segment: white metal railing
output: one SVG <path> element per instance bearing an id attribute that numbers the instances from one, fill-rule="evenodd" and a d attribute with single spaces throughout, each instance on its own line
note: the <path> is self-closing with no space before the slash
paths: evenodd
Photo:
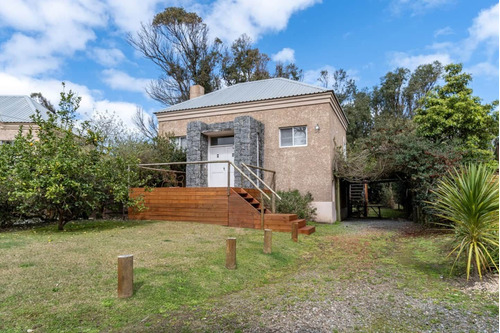
<path id="1" fill-rule="evenodd" d="M 256 190 L 257 189 L 261 194 L 261 195 L 272 201 L 272 199 L 249 177 L 239 168 L 232 162 L 228 160 L 223 160 L 221 161 L 203 161 L 181 162 L 157 163 L 141 164 L 137 165 L 141 168 L 148 169 L 152 169 L 148 167 L 157 166 L 180 165 L 189 165 L 204 164 L 221 163 L 225 163 L 228 165 L 227 176 L 227 195 L 230 196 L 230 168 L 231 166 L 240 173 L 240 175 L 250 182 Z M 262 201 L 262 207 L 264 204 Z M 256 178 L 260 179 L 259 177 Z"/>

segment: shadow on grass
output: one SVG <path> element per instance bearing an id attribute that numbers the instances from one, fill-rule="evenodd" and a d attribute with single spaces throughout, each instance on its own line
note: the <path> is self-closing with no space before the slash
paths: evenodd
<path id="1" fill-rule="evenodd" d="M 144 284 L 143 280 L 138 282 L 134 282 L 133 285 L 133 290 L 134 294 L 138 292 Z"/>
<path id="2" fill-rule="evenodd" d="M 453 265 L 454 257 L 448 257 L 450 249 L 450 241 L 446 234 L 429 234 L 423 233 L 423 234 L 409 238 L 405 234 L 406 242 L 399 243 L 399 247 L 398 251 L 399 255 L 398 261 L 416 271 L 435 278 L 452 277 L 457 277 L 459 270 L 454 270 L 452 275 L 450 270 Z M 459 264 L 454 268 L 460 268 L 460 263 L 456 263 Z"/>
<path id="3" fill-rule="evenodd" d="M 123 229 L 128 228 L 138 227 L 150 224 L 158 223 L 160 221 L 151 221 L 129 220 L 78 220 L 76 221 L 71 221 L 65 225 L 63 232 L 70 232 L 74 233 L 85 232 L 99 232 L 119 228 Z M 37 232 L 44 233 L 62 232 L 57 230 L 57 224 L 50 224 L 52 225 L 37 227 L 35 228 Z"/>

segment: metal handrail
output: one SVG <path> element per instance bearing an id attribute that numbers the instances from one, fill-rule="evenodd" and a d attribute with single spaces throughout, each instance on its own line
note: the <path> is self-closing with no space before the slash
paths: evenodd
<path id="1" fill-rule="evenodd" d="M 272 172 L 275 173 L 275 171 L 270 170 L 266 170 L 263 168 L 253 166 L 245 164 L 246 163 L 242 163 L 240 164 L 244 167 L 255 177 L 267 188 L 280 200 L 282 199 L 270 186 L 265 183 L 263 179 L 260 178 L 257 174 L 252 171 L 249 167 L 252 167 L 266 171 Z"/>
<path id="2" fill-rule="evenodd" d="M 230 176 L 230 164 L 236 170 L 245 178 L 264 196 L 269 200 L 272 199 L 263 191 L 239 168 L 232 162 L 228 160 L 223 160 L 221 161 L 202 161 L 180 162 L 158 163 L 138 164 L 139 167 L 158 166 L 177 165 L 187 165 L 198 164 L 221 163 L 228 163 L 228 181 Z M 229 180 L 227 185 L 228 191 L 228 196 L 230 192 L 230 185 Z"/>
<path id="3" fill-rule="evenodd" d="M 276 171 L 274 170 L 272 170 L 264 168 L 261 167 L 248 164 L 242 163 L 242 165 L 244 164 L 248 166 L 249 167 L 265 171 L 270 172 L 274 174 L 276 174 Z"/>
<path id="4" fill-rule="evenodd" d="M 154 171 L 163 172 L 176 173 L 180 173 L 185 174 L 185 172 L 183 171 L 170 170 L 164 169 L 150 168 L 152 167 L 141 166 L 142 169 Z"/>
<path id="5" fill-rule="evenodd" d="M 263 195 L 269 200 L 271 200 L 271 198 L 254 183 L 243 171 L 236 166 L 233 162 L 229 161 L 229 165 L 230 163 L 235 169 L 236 170 L 243 176 Z"/>

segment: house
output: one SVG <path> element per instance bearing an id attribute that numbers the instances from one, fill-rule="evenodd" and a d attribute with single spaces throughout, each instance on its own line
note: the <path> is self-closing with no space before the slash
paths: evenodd
<path id="1" fill-rule="evenodd" d="M 242 163 L 276 171 L 276 189 L 281 190 L 297 189 L 302 193 L 310 192 L 314 198 L 313 204 L 317 209 L 317 221 L 331 223 L 340 219 L 340 203 L 338 197 L 338 182 L 333 175 L 333 159 L 338 147 L 345 147 L 348 121 L 333 91 L 296 81 L 280 78 L 269 79 L 238 84 L 204 95 L 204 88 L 198 85 L 192 86 L 190 90 L 190 100 L 174 105 L 155 113 L 158 119 L 160 134 L 173 135 L 186 149 L 187 161 L 205 161 L 230 160 L 238 167 Z M 240 173 L 233 170 L 227 175 L 227 164 L 186 165 L 186 187 L 226 187 L 229 177 L 231 186 L 251 189 L 252 185 Z M 262 177 L 262 170 L 256 169 L 257 174 Z"/>
<path id="2" fill-rule="evenodd" d="M 30 128 L 34 131 L 34 135 L 36 136 L 37 125 L 35 125 L 30 117 L 36 113 L 36 110 L 40 111 L 42 117 L 47 117 L 48 110 L 36 101 L 28 96 L 0 95 L 0 144 L 7 144 L 13 141 L 18 133 L 21 126 L 23 127 L 23 133 L 26 134 Z"/>

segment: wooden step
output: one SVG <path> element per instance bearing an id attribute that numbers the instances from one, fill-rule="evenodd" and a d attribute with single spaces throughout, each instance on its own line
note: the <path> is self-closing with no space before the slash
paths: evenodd
<path id="1" fill-rule="evenodd" d="M 298 225 L 299 229 L 306 226 L 306 222 L 305 219 L 295 219 L 297 220 L 290 221 L 290 225 L 291 225 L 296 222 L 298 223 Z"/>
<path id="2" fill-rule="evenodd" d="M 300 234 L 304 234 L 309 235 L 315 232 L 315 226 L 305 226 L 301 228 L 300 227 L 298 231 Z"/>
<path id="3" fill-rule="evenodd" d="M 298 224 L 299 228 L 303 227 L 306 225 L 306 221 L 302 219 L 292 220 L 294 221 L 289 221 L 278 219 L 270 219 L 266 218 L 264 223 L 268 226 L 273 227 L 285 228 L 291 230 L 292 223 L 294 222 L 298 222 Z"/>

